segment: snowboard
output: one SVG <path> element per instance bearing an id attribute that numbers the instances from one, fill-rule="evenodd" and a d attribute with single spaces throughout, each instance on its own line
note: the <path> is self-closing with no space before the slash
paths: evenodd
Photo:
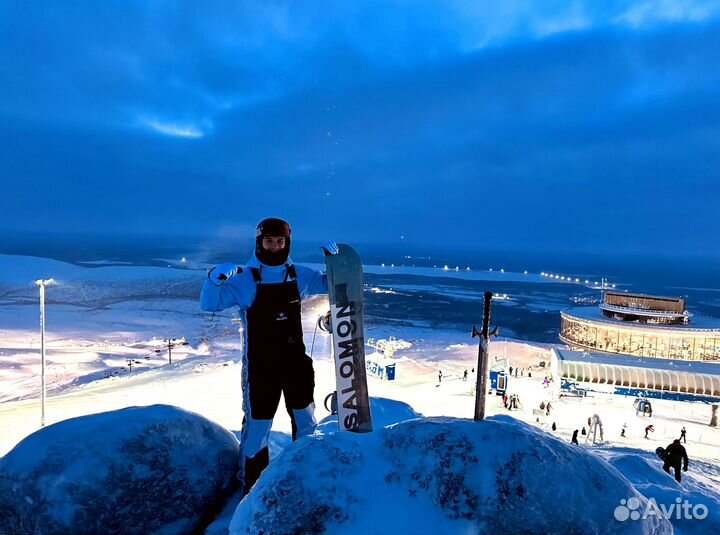
<path id="1" fill-rule="evenodd" d="M 345 244 L 338 244 L 339 254 L 325 256 L 328 282 L 330 309 L 330 330 L 332 337 L 336 376 L 336 392 L 339 430 L 362 433 L 372 431 L 372 423 L 366 374 L 362 292 L 363 288 L 363 273 L 361 259 L 353 248 Z"/>

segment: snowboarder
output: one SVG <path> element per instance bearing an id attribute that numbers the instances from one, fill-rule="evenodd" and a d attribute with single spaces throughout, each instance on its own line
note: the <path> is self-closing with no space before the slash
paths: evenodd
<path id="1" fill-rule="evenodd" d="M 293 440 L 313 432 L 316 425 L 314 414 L 314 372 L 312 359 L 306 355 L 301 322 L 301 299 L 309 295 L 326 294 L 328 290 L 326 274 L 304 266 L 296 266 L 289 257 L 291 241 L 291 227 L 286 221 L 275 218 L 261 220 L 256 229 L 255 251 L 244 270 L 235 264 L 225 263 L 210 269 L 201 293 L 201 310 L 216 312 L 238 305 L 244 315 L 246 343 L 243 358 L 242 388 L 244 417 L 241 434 L 241 454 L 238 478 L 241 482 L 243 495 L 247 494 L 269 462 L 268 440 L 273 420 L 282 394 L 291 419 Z M 329 254 L 337 254 L 338 246 L 330 240 L 321 247 Z"/>
<path id="2" fill-rule="evenodd" d="M 581 430 L 581 434 L 584 436 L 588 435 L 587 434 L 585 427 L 583 426 Z"/>
<path id="3" fill-rule="evenodd" d="M 513 372 L 513 368 L 511 365 L 509 368 L 509 375 L 512 376 Z"/>
<path id="4" fill-rule="evenodd" d="M 441 383 L 443 374 L 441 370 L 438 370 L 438 382 Z"/>
<path id="5" fill-rule="evenodd" d="M 579 430 L 575 429 L 572 436 L 571 443 L 574 444 L 579 445 L 578 438 L 578 431 Z M 584 431 L 584 428 L 583 429 Z"/>
<path id="6" fill-rule="evenodd" d="M 649 438 L 648 434 L 654 432 L 654 428 L 652 424 L 651 424 L 645 427 L 645 438 L 648 439 L 650 439 Z"/>
<path id="7" fill-rule="evenodd" d="M 468 370 L 466 369 L 465 368 L 463 375 L 463 381 L 466 381 L 467 379 L 468 374 Z"/>
<path id="8" fill-rule="evenodd" d="M 683 442 L 686 443 L 686 428 L 683 426 L 681 430 L 680 439 L 682 439 Z"/>
<path id="9" fill-rule="evenodd" d="M 505 408 L 508 408 L 508 397 L 506 393 L 504 393 L 502 397 L 503 403 Z"/>
<path id="10" fill-rule="evenodd" d="M 556 431 L 557 429 L 556 423 L 554 422 L 553 422 L 551 427 L 552 429 L 552 431 Z"/>
<path id="11" fill-rule="evenodd" d="M 546 406 L 546 416 L 550 416 L 549 415 L 553 407 L 552 406 L 550 402 L 548 402 Z"/>
<path id="12" fill-rule="evenodd" d="M 676 439 L 662 451 L 656 450 L 661 459 L 664 461 L 663 470 L 669 474 L 670 474 L 670 468 L 674 468 L 674 477 L 677 482 L 681 482 L 681 465 L 682 467 L 682 471 L 687 471 L 689 462 L 686 450 L 681 444 L 679 439 Z"/>
<path id="13" fill-rule="evenodd" d="M 627 435 L 625 435 L 627 427 L 627 423 L 625 422 L 622 427 L 621 432 L 621 437 L 625 437 Z"/>

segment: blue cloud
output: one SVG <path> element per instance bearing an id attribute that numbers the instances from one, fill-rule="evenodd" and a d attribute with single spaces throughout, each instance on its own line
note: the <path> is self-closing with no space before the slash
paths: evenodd
<path id="1" fill-rule="evenodd" d="M 285 2 L 221 2 L 210 5 L 133 2 L 73 3 L 69 5 L 1 4 L 0 111 L 0 167 L 9 179 L 0 207 L 0 229 L 103 228 L 116 232 L 159 231 L 211 233 L 222 226 L 250 225 L 268 213 L 289 215 L 308 236 L 325 237 L 329 220 L 343 239 L 393 242 L 401 233 L 407 242 L 467 243 L 468 237 L 448 229 L 481 228 L 476 216 L 480 205 L 494 232 L 472 232 L 472 246 L 501 245 L 517 248 L 681 248 L 688 251 L 705 246 L 720 230 L 713 215 L 718 196 L 720 101 L 716 91 L 720 77 L 715 50 L 720 50 L 719 2 L 643 2 L 584 2 L 549 3 L 392 2 L 301 4 Z M 55 201 L 29 219 L 38 188 L 55 189 Z M 342 208 L 361 199 L 360 221 L 344 222 Z M 658 216 L 670 205 L 677 224 L 659 225 Z"/>

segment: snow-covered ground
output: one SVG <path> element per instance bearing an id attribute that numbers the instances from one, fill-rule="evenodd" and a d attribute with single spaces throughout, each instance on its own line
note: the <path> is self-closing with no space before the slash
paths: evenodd
<path id="1" fill-rule="evenodd" d="M 47 425 L 77 416 L 133 406 L 168 404 L 196 412 L 237 433 L 242 421 L 240 379 L 241 337 L 231 311 L 214 315 L 201 313 L 196 302 L 204 274 L 200 266 L 195 270 L 124 266 L 80 267 L 44 259 L 0 256 L 0 457 L 40 427 L 40 366 L 36 278 L 53 276 L 59 283 L 47 289 Z M 544 370 L 539 362 L 551 360 L 548 346 L 494 339 L 490 346 L 491 360 L 507 356 L 514 367 L 523 367 L 526 374 L 510 381 L 510 392 L 520 395 L 521 410 L 507 411 L 498 395 L 488 397 L 487 415 L 505 414 L 532 424 L 568 443 L 574 429 L 581 429 L 593 414 L 599 414 L 604 424 L 605 441 L 595 446 L 580 436 L 580 446 L 609 461 L 645 495 L 658 495 L 658 502 L 684 495 L 717 511 L 720 507 L 720 429 L 709 427 L 709 405 L 654 400 L 652 420 L 634 415 L 631 398 L 603 396 L 582 399 L 557 397 L 556 389 L 543 387 Z M 402 401 L 426 417 L 472 418 L 477 347 L 467 333 L 377 324 L 367 337 L 395 336 L 414 341 L 412 348 L 396 352 L 396 380 L 391 382 L 369 377 L 370 396 Z M 327 309 L 327 300 L 319 297 L 305 304 L 305 342 L 315 361 L 317 417 L 328 416 L 322 400 L 335 388 L 329 336 L 315 329 L 316 317 Z M 680 487 L 669 477 L 658 479 L 653 451 L 677 438 L 683 425 L 687 430 L 690 470 Z M 274 423 L 271 456 L 276 457 L 289 442 L 290 421 L 280 410 Z M 165 339 L 184 339 L 188 345 L 176 345 L 172 351 L 173 362 L 169 364 Z M 703 522 L 676 524 L 676 532 L 691 533 Z M 542 401 L 551 401 L 554 408 L 548 417 L 537 411 Z M 643 429 L 651 421 L 656 431 L 646 440 Z M 627 426 L 626 437 L 619 437 L 624 422 Z M 438 369 L 443 371 L 442 383 L 438 381 Z M 462 380 L 464 370 L 469 370 L 468 380 Z"/>

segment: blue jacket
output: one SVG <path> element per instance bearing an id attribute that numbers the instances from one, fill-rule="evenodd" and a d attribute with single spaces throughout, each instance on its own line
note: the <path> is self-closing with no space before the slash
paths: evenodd
<path id="1" fill-rule="evenodd" d="M 261 284 L 282 283 L 285 279 L 286 269 L 285 265 L 277 266 L 268 266 L 262 263 L 253 255 L 242 272 L 232 277 L 220 285 L 216 285 L 213 281 L 207 278 L 204 283 L 201 293 L 200 304 L 202 310 L 212 312 L 221 311 L 236 305 L 241 309 L 247 309 L 253 304 L 256 294 L 256 285 L 249 268 L 254 267 L 261 270 Z M 302 299 L 310 295 L 327 294 L 328 288 L 326 274 L 308 267 L 300 265 L 295 265 L 298 287 Z M 288 258 L 288 263 L 293 264 L 292 260 Z"/>

